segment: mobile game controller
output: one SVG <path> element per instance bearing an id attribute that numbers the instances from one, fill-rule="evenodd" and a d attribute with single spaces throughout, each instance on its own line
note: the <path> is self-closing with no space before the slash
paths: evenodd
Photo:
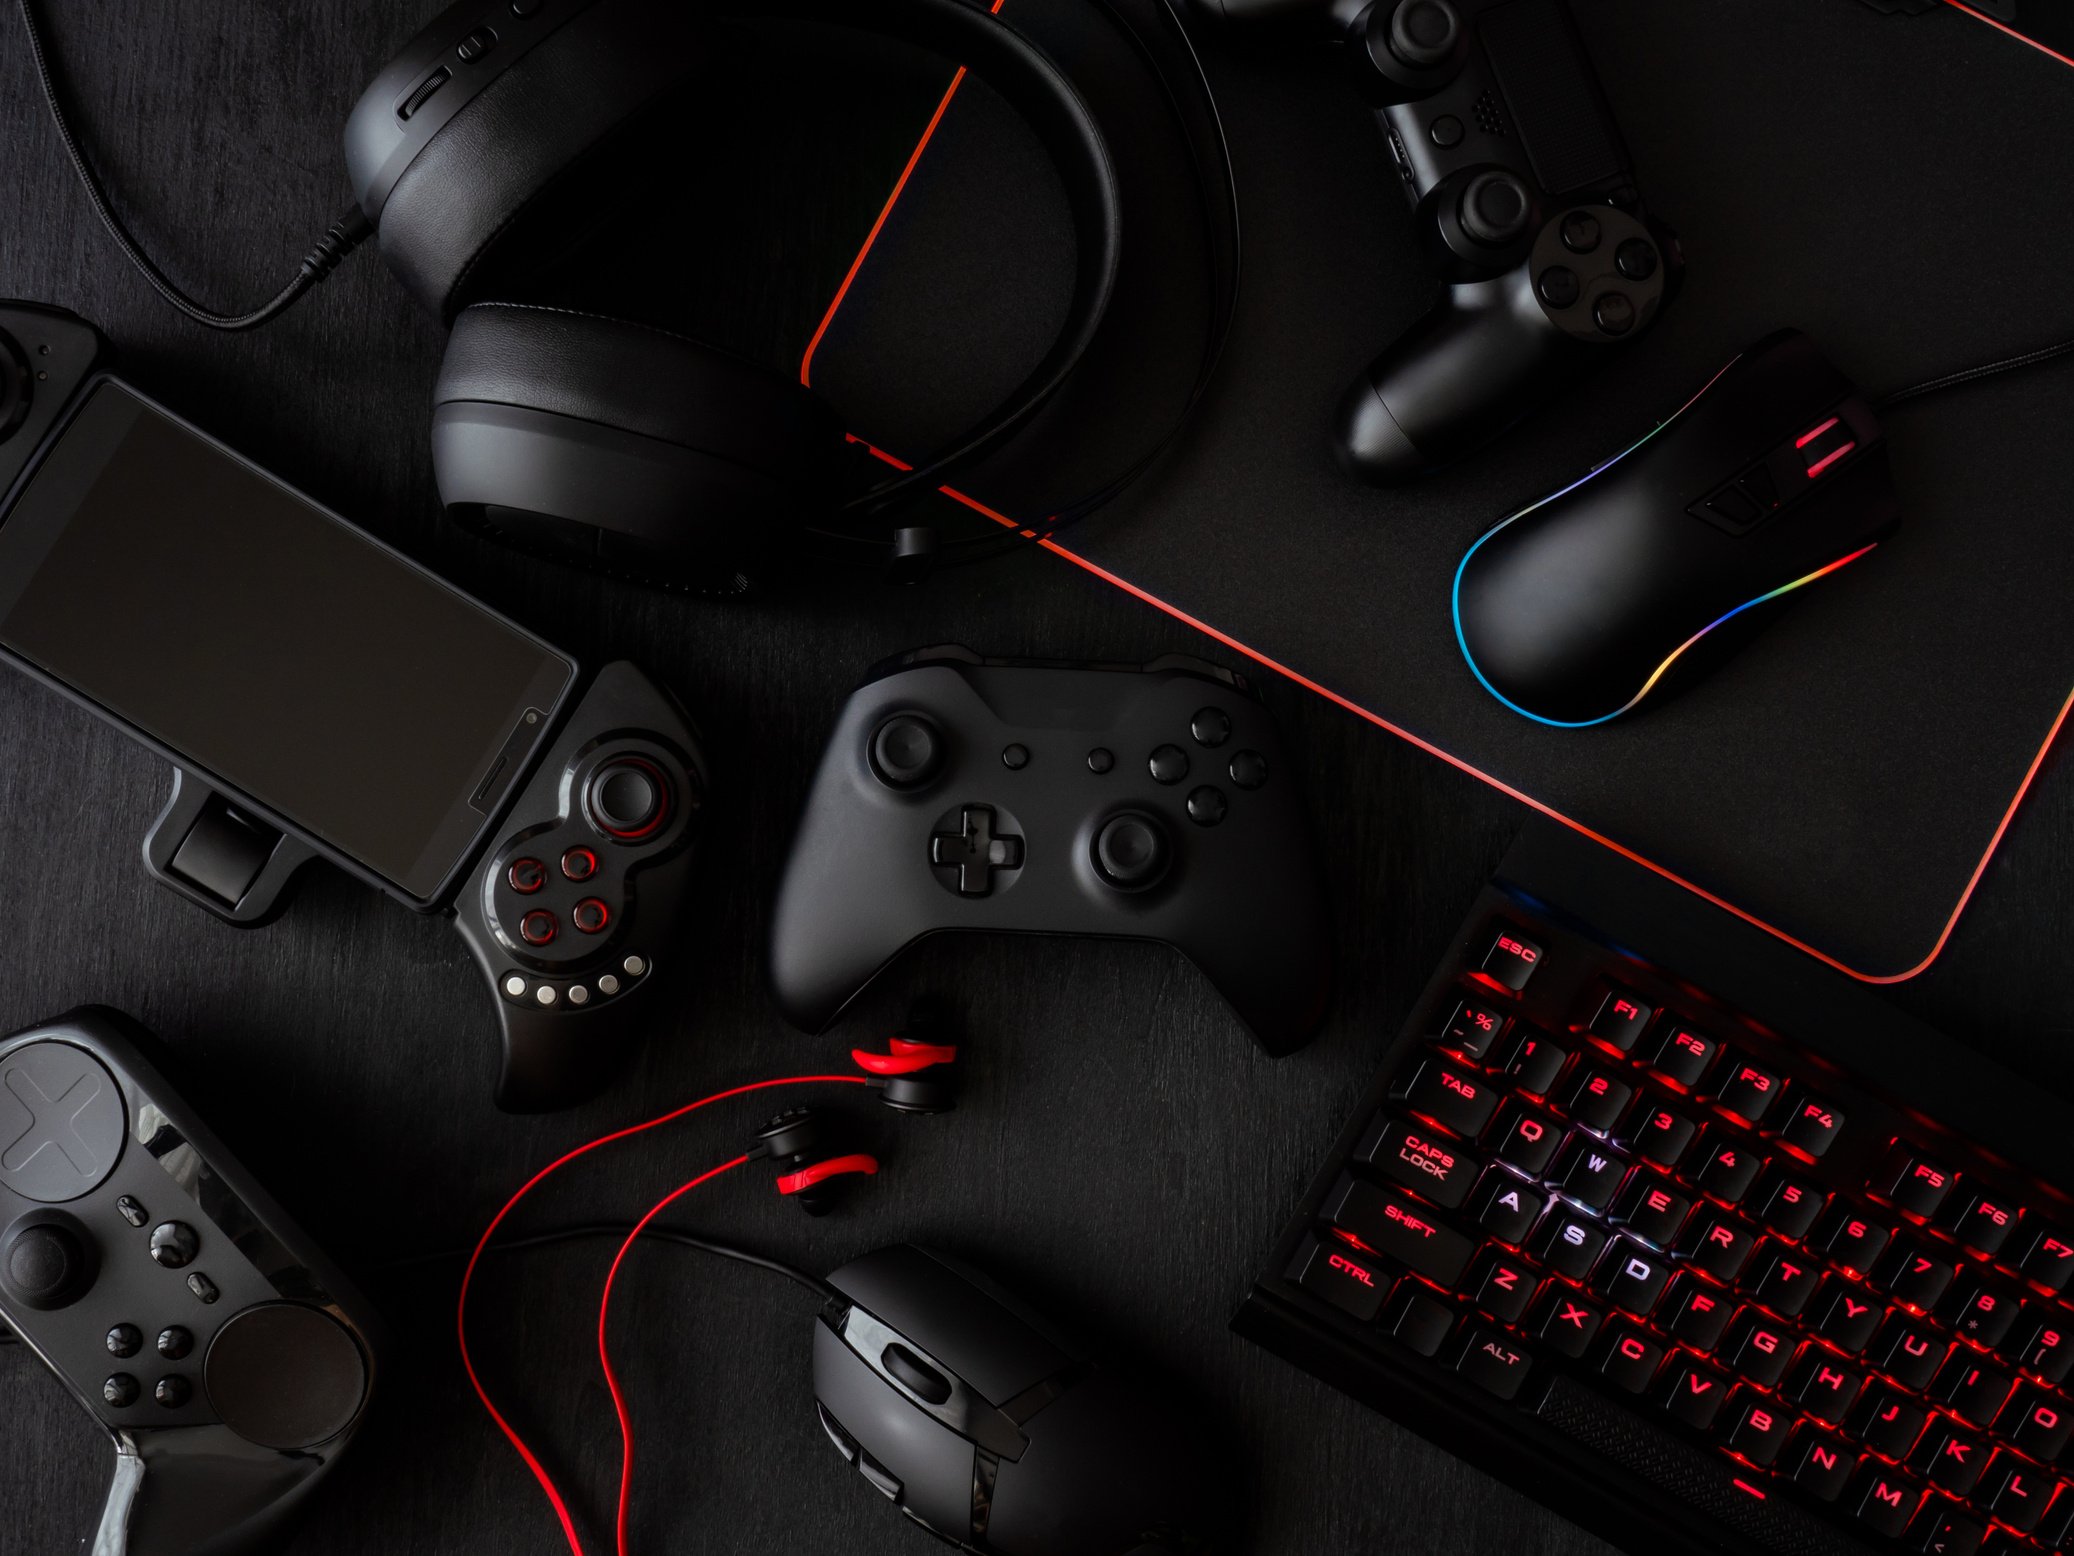
<path id="1" fill-rule="evenodd" d="M 1321 1020 L 1331 985 L 1329 922 L 1308 821 L 1274 721 L 1240 675 L 1176 655 L 1137 668 L 986 659 L 956 646 L 918 650 L 878 668 L 846 703 L 816 777 L 778 894 L 772 928 L 771 975 L 781 1010 L 799 1028 L 819 1032 L 907 946 L 929 934 L 961 930 L 1159 940 L 1203 971 L 1270 1054 L 1299 1047 Z"/>
<path id="2" fill-rule="evenodd" d="M 151 1035 L 118 1012 L 89 1007 L 0 1042 L 0 1314 L 114 1439 L 116 1468 L 91 1550 L 94 1556 L 222 1556 L 270 1548 L 357 1433 L 376 1378 L 374 1322 L 362 1299 L 196 1118 L 147 1056 Z"/>

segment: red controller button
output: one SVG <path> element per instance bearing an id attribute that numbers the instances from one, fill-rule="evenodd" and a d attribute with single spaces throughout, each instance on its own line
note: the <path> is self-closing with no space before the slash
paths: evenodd
<path id="1" fill-rule="evenodd" d="M 533 910 L 524 915 L 520 922 L 520 934 L 527 944 L 535 946 L 544 946 L 553 941 L 559 928 L 553 914 L 543 910 Z"/>
<path id="2" fill-rule="evenodd" d="M 1540 946 L 1528 940 L 1509 925 L 1500 925 L 1494 935 L 1479 964 L 1480 970 L 1514 992 L 1522 990 L 1540 963 L 1543 953 Z"/>
<path id="3" fill-rule="evenodd" d="M 574 847 L 565 852 L 561 860 L 562 874 L 572 882 L 585 882 L 597 873 L 598 866 L 597 855 L 590 849 L 585 847 Z"/>
<path id="4" fill-rule="evenodd" d="M 597 934 L 604 931 L 610 921 L 610 909 L 601 899 L 587 898 L 578 902 L 571 911 L 572 922 L 579 931 L 586 934 Z"/>
<path id="5" fill-rule="evenodd" d="M 523 857 L 512 862 L 507 871 L 507 881 L 513 891 L 523 895 L 533 894 L 541 890 L 547 879 L 546 868 L 540 860 L 529 857 Z"/>

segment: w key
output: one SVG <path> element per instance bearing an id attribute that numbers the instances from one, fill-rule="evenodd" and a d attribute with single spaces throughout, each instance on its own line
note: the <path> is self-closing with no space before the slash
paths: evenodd
<path id="1" fill-rule="evenodd" d="M 1421 1061 L 1413 1075 L 1393 1089 L 1393 1096 L 1412 1110 L 1430 1118 L 1443 1127 L 1466 1138 L 1474 1138 L 1490 1120 L 1499 1100 L 1496 1093 L 1487 1082 L 1470 1076 L 1429 1056 Z"/>

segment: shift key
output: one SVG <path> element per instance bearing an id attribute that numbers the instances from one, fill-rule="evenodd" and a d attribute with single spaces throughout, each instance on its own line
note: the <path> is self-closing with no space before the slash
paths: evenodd
<path id="1" fill-rule="evenodd" d="M 1392 1190 L 1362 1183 L 1344 1173 L 1321 1207 L 1323 1217 L 1339 1230 L 1357 1239 L 1360 1245 L 1448 1288 L 1458 1281 L 1474 1250 L 1473 1242 L 1441 1222 L 1430 1208 Z"/>

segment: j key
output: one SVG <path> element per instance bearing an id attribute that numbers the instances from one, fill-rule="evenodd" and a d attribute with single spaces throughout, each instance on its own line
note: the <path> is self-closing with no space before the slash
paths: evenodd
<path id="1" fill-rule="evenodd" d="M 1525 1312 L 1536 1286 L 1535 1278 L 1525 1265 L 1503 1253 L 1493 1250 L 1481 1255 L 1461 1288 L 1478 1308 L 1505 1324 L 1516 1324 Z"/>
<path id="2" fill-rule="evenodd" d="M 1572 1134 L 1558 1153 L 1546 1179 L 1550 1187 L 1569 1200 L 1597 1212 L 1604 1212 L 1612 1201 L 1625 1174 L 1627 1164 L 1590 1137 Z"/>
<path id="3" fill-rule="evenodd" d="M 1906 1243 L 1892 1248 L 1873 1273 L 1873 1283 L 1884 1290 L 1896 1301 L 1920 1311 L 1930 1311 L 1942 1297 L 1954 1278 L 1954 1268 L 1949 1262 L 1934 1256 L 1919 1245 Z"/>
<path id="4" fill-rule="evenodd" d="M 1438 1042 L 1471 1060 L 1480 1060 L 1491 1050 L 1504 1028 L 1504 1016 L 1480 1000 L 1464 999 L 1457 1002 L 1440 1030 Z"/>
<path id="5" fill-rule="evenodd" d="M 1570 1051 L 1543 1033 L 1530 1029 L 1521 1029 L 1508 1053 L 1505 1066 L 1520 1091 L 1538 1097 L 1545 1096 L 1554 1084 L 1570 1056 Z"/>
<path id="6" fill-rule="evenodd" d="M 1455 1370 L 1498 1398 L 1510 1400 L 1518 1394 L 1531 1365 L 1528 1354 L 1508 1337 L 1479 1327 L 1472 1327 L 1465 1338 L 1462 1350 L 1455 1364 Z"/>
<path id="7" fill-rule="evenodd" d="M 1650 1062 L 1660 1075 L 1687 1089 L 1695 1085 L 1720 1049 L 1718 1041 L 1683 1026 L 1671 1025 L 1659 1042 Z"/>
<path id="8" fill-rule="evenodd" d="M 1662 1402 L 1670 1414 L 1687 1425 L 1702 1431 L 1710 1429 L 1721 1412 L 1728 1386 L 1724 1377 L 1695 1358 L 1679 1354 L 1668 1366 L 1663 1385 Z"/>
<path id="9" fill-rule="evenodd" d="M 1785 1444 L 1794 1419 L 1771 1398 L 1738 1385 L 1728 1397 L 1722 1435 L 1729 1448 L 1758 1466 L 1768 1467 L 1774 1464 Z"/>
<path id="10" fill-rule="evenodd" d="M 1595 1269 L 1592 1287 L 1610 1303 L 1637 1317 L 1648 1317 L 1662 1295 L 1669 1276 L 1668 1264 L 1653 1252 L 1624 1237 L 1610 1242 Z"/>
<path id="11" fill-rule="evenodd" d="M 1934 1397 L 1943 1401 L 1962 1418 L 1977 1427 L 1986 1427 L 2001 1410 L 2011 1391 L 2012 1381 L 2007 1375 L 1974 1359 L 1976 1354 L 1961 1348 L 1950 1356 L 1933 1381 L 1931 1391 Z"/>
<path id="12" fill-rule="evenodd" d="M 1540 964 L 1543 955 L 1542 948 L 1511 925 L 1501 923 L 1494 930 L 1479 965 L 1480 970 L 1514 993 L 1522 990 Z"/>
<path id="13" fill-rule="evenodd" d="M 1853 1417 L 1853 1430 L 1864 1446 L 1884 1457 L 1898 1461 L 1908 1455 L 1918 1440 L 1928 1417 L 1926 1410 L 1906 1395 L 1883 1383 L 1863 1398 Z"/>
<path id="14" fill-rule="evenodd" d="M 1952 1187 L 1953 1175 L 1946 1167 L 1921 1155 L 1902 1142 L 1895 1142 L 1869 1184 L 1873 1191 L 1888 1199 L 1903 1212 L 1920 1219 L 1930 1219 L 1941 1208 Z"/>
<path id="15" fill-rule="evenodd" d="M 1830 1215 L 1826 1229 L 1817 1231 L 1815 1247 L 1847 1269 L 1861 1273 L 1867 1271 L 1892 1238 L 1891 1230 L 1864 1218 L 1847 1206 L 1839 1205 Z"/>
<path id="16" fill-rule="evenodd" d="M 1486 1171 L 1472 1192 L 1468 1213 L 1478 1228 L 1497 1241 L 1517 1246 L 1526 1238 L 1543 1207 L 1543 1199 L 1538 1190 L 1505 1171 L 1492 1169 Z"/>
<path id="17" fill-rule="evenodd" d="M 1951 1495 L 1962 1498 L 1970 1495 L 1985 1471 L 1990 1449 L 1981 1441 L 1941 1417 L 1922 1436 L 1910 1460 L 1911 1467 Z"/>
<path id="18" fill-rule="evenodd" d="M 1806 1236 L 1826 1202 L 1825 1191 L 1806 1181 L 1775 1169 L 1765 1174 L 1747 1208 L 1773 1232 L 1791 1241 L 1797 1241 Z"/>
<path id="19" fill-rule="evenodd" d="M 1789 1100 L 1781 1120 L 1776 1126 L 1783 1141 L 1817 1159 L 1822 1157 L 1843 1127 L 1845 1114 L 1825 1097 L 1803 1089 L 1797 1091 Z"/>
<path id="20" fill-rule="evenodd" d="M 1907 1526 L 1920 1499 L 1920 1493 L 1903 1477 L 1880 1465 L 1867 1465 L 1853 1485 L 1847 1502 L 1853 1512 L 1873 1533 L 1890 1538 L 1898 1537 Z"/>
<path id="21" fill-rule="evenodd" d="M 1839 1440 L 1804 1422 L 1791 1437 L 1784 1467 L 1796 1486 L 1811 1496 L 1823 1501 L 1833 1502 L 1841 1495 L 1860 1461 L 1859 1456 Z"/>
<path id="22" fill-rule="evenodd" d="M 2063 1397 L 2025 1384 L 2017 1389 L 1997 1420 L 1996 1431 L 2011 1441 L 2020 1450 L 2034 1458 L 2047 1462 L 2056 1460 L 2074 1433 L 2074 1405 Z"/>
<path id="23" fill-rule="evenodd" d="M 2025 1336 L 2014 1354 L 2017 1363 L 2027 1371 L 2055 1384 L 2063 1382 L 2074 1367 L 2074 1329 L 2067 1326 L 2074 1315 L 2064 1315 L 2063 1310 L 2047 1308 L 2045 1318 L 2033 1320 L 2027 1305 L 2023 1323 L 2015 1333 Z"/>
<path id="24" fill-rule="evenodd" d="M 1741 1272 L 1753 1248 L 1754 1239 L 1748 1231 L 1728 1216 L 1711 1212 L 1693 1216 L 1679 1242 L 1677 1250 L 1697 1268 L 1721 1281 L 1734 1281 Z"/>
<path id="25" fill-rule="evenodd" d="M 1453 1325 L 1454 1313 L 1449 1307 L 1425 1292 L 1411 1279 L 1399 1281 L 1396 1293 L 1385 1313 L 1382 1326 L 1386 1332 L 1421 1356 L 1432 1357 L 1439 1353 Z"/>
<path id="26" fill-rule="evenodd" d="M 1810 1309 L 1815 1331 L 1837 1348 L 1849 1354 L 1861 1353 L 1871 1340 L 1885 1309 L 1873 1300 L 1871 1293 L 1840 1276 L 1825 1276 Z"/>
<path id="27" fill-rule="evenodd" d="M 1434 1211 L 1393 1191 L 1343 1177 L 1322 1208 L 1326 1219 L 1358 1240 L 1361 1245 L 1445 1286 L 1452 1286 L 1461 1274 L 1474 1248 L 1463 1235 L 1437 1222 Z"/>
<path id="28" fill-rule="evenodd" d="M 2056 1293 L 2063 1290 L 2074 1273 L 2074 1239 L 2055 1227 L 2044 1224 L 2033 1226 L 2027 1223 L 2029 1232 L 2019 1266 L 2022 1275 Z"/>
<path id="29" fill-rule="evenodd" d="M 1615 1137 L 1643 1159 L 1665 1169 L 1675 1169 L 1698 1134 L 1697 1125 L 1675 1109 L 1645 1102 L 1630 1112 Z"/>
<path id="30" fill-rule="evenodd" d="M 1759 1246 L 1740 1283 L 1757 1302 L 1785 1318 L 1797 1317 L 1807 1306 L 1818 1284 L 1818 1272 L 1812 1260 L 1795 1247 L 1767 1238 Z"/>
<path id="31" fill-rule="evenodd" d="M 2007 1450 L 1998 1450 L 1988 1465 L 1979 1502 L 1997 1520 L 2019 1533 L 2028 1533 L 2039 1523 L 2051 1498 L 2055 1483 L 2047 1473 Z"/>
<path id="32" fill-rule="evenodd" d="M 1500 1159 L 1537 1178 L 1546 1168 L 1561 1137 L 1561 1128 L 1550 1115 L 1543 1114 L 1516 1100 L 1508 1102 L 1485 1132 L 1484 1141 Z"/>
<path id="33" fill-rule="evenodd" d="M 1421 1059 L 1413 1075 L 1393 1089 L 1393 1096 L 1412 1110 L 1429 1117 L 1444 1128 L 1467 1138 L 1474 1138 L 1489 1121 L 1497 1105 L 1498 1095 L 1487 1082 L 1456 1069 L 1435 1058 Z"/>
<path id="34" fill-rule="evenodd" d="M 2008 1292 L 1973 1279 L 1961 1288 L 1950 1326 L 1960 1337 L 1986 1347 L 1998 1347 L 2008 1335 L 2017 1317 L 2020 1300 Z"/>
<path id="35" fill-rule="evenodd" d="M 1971 1190 L 1962 1185 L 1959 1193 L 1946 1206 L 1943 1221 L 1962 1243 L 1980 1253 L 1991 1256 L 1999 1252 L 2017 1221 L 2020 1212 L 2011 1203 L 1995 1195 Z"/>
<path id="36" fill-rule="evenodd" d="M 1600 1364 L 1600 1375 L 1613 1386 L 1631 1394 L 1640 1394 L 1646 1391 L 1656 1374 L 1665 1352 L 1662 1345 L 1643 1331 L 1624 1323 L 1611 1326 Z"/>
<path id="37" fill-rule="evenodd" d="M 1574 1121 L 1581 1127 L 1602 1135 L 1610 1131 L 1633 1096 L 1633 1088 L 1605 1069 L 1594 1066 L 1582 1069 L 1569 1089 L 1565 1102 Z"/>
<path id="38" fill-rule="evenodd" d="M 1965 1510 L 1937 1498 L 1926 1498 L 1906 1536 L 1909 1546 L 1930 1556 L 1976 1556 L 1986 1532 L 1980 1520 Z"/>
<path id="39" fill-rule="evenodd" d="M 1663 1326 L 1674 1338 L 1700 1352 L 1712 1353 L 1720 1340 L 1731 1315 L 1731 1303 L 1727 1297 L 1690 1276 L 1681 1276 L 1672 1292 L 1662 1320 Z"/>
<path id="40" fill-rule="evenodd" d="M 1719 1105 L 1754 1125 L 1761 1124 L 1777 1100 L 1781 1087 L 1780 1077 L 1774 1072 L 1731 1052 L 1717 1079 L 1716 1101 Z"/>
<path id="41" fill-rule="evenodd" d="M 1581 1282 L 1593 1266 L 1606 1241 L 1606 1233 L 1588 1221 L 1572 1215 L 1552 1213 L 1543 1219 L 1534 1236 L 1531 1250 L 1550 1272 Z"/>
<path id="42" fill-rule="evenodd" d="M 1788 1384 L 1787 1393 L 1810 1415 L 1829 1424 L 1839 1423 L 1857 1397 L 1864 1380 L 1862 1375 L 1844 1365 L 1844 1358 L 1811 1347 L 1801 1358 Z"/>
<path id="43" fill-rule="evenodd" d="M 1380 1310 L 1391 1279 L 1346 1248 L 1308 1239 L 1290 1274 L 1298 1286 L 1323 1298 L 1363 1323 L 1373 1320 Z"/>
<path id="44" fill-rule="evenodd" d="M 1867 1361 L 1905 1388 L 1919 1392 L 1928 1386 L 1950 1349 L 1948 1344 L 1926 1328 L 1897 1313 L 1892 1315 L 1880 1331 L 1866 1355 Z"/>
<path id="45" fill-rule="evenodd" d="M 1767 1315 L 1748 1307 L 1739 1310 L 1717 1354 L 1720 1360 L 1750 1382 L 1766 1390 L 1776 1386 L 1792 1358 L 1795 1347 L 1791 1331 Z"/>
<path id="46" fill-rule="evenodd" d="M 1582 1357 L 1599 1330 L 1604 1315 L 1595 1307 L 1561 1285 L 1551 1284 L 1538 1303 L 1526 1326 L 1529 1333 L 1541 1339 L 1549 1350 L 1570 1358 Z"/>
<path id="47" fill-rule="evenodd" d="M 1625 1053 L 1631 1050 L 1649 1022 L 1654 1009 L 1630 990 L 1616 984 L 1607 990 L 1589 1026 L 1589 1032 Z"/>
<path id="48" fill-rule="evenodd" d="M 1703 1192 L 1728 1204 L 1736 1204 L 1747 1194 L 1762 1164 L 1759 1157 L 1731 1135 L 1710 1131 L 1697 1171 L 1697 1182 Z"/>
<path id="49" fill-rule="evenodd" d="M 1613 1219 L 1628 1230 L 1630 1234 L 1658 1247 L 1669 1246 L 1691 1208 L 1690 1200 L 1668 1188 L 1648 1174 L 1637 1172 L 1630 1176 L 1614 1202 Z"/>
<path id="50" fill-rule="evenodd" d="M 1354 1153 L 1356 1159 L 1371 1164 L 1378 1172 L 1447 1210 L 1459 1208 L 1468 1196 L 1484 1164 L 1454 1141 L 1439 1138 L 1423 1125 L 1396 1119 L 1379 1119 L 1373 1123 Z"/>

